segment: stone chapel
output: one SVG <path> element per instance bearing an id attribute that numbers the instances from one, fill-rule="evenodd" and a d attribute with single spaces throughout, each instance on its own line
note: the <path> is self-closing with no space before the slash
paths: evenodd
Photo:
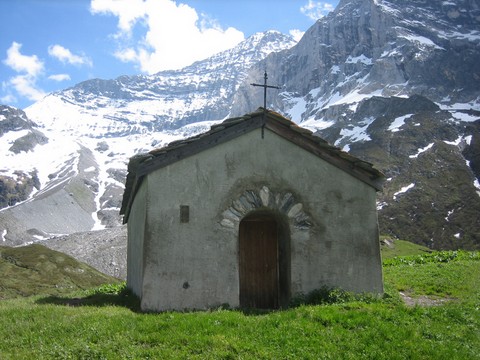
<path id="1" fill-rule="evenodd" d="M 277 113 L 259 107 L 255 112 L 214 125 L 207 132 L 131 158 L 128 167 L 128 173 L 121 211 L 128 228 L 127 285 L 141 300 L 141 308 L 145 311 L 205 309 L 227 304 L 231 307 L 274 309 L 287 307 L 294 297 L 327 286 L 358 292 L 383 293 L 383 286 L 375 192 L 382 189 L 383 175 L 370 164 L 336 148 Z"/>

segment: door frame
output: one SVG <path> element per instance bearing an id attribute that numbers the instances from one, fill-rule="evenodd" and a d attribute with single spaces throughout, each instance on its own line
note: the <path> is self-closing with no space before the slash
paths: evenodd
<path id="1" fill-rule="evenodd" d="M 239 301 L 240 307 L 245 307 L 243 303 L 242 285 L 241 254 L 242 248 L 241 232 L 240 228 L 244 222 L 251 221 L 274 221 L 276 224 L 276 265 L 277 269 L 276 290 L 275 299 L 273 309 L 278 308 L 287 308 L 290 302 L 290 232 L 287 218 L 282 214 L 268 210 L 258 210 L 249 213 L 239 222 L 238 237 L 238 267 Z"/>

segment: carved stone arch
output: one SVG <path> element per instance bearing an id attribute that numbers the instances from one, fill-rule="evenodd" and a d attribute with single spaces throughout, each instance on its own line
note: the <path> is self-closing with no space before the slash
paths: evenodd
<path id="1" fill-rule="evenodd" d="M 244 191 L 238 198 L 233 200 L 230 206 L 222 214 L 222 219 L 220 223 L 224 227 L 238 229 L 241 220 L 246 216 L 253 211 L 266 209 L 279 213 L 287 217 L 290 225 L 297 230 L 309 230 L 312 225 L 310 218 L 304 211 L 302 203 L 297 201 L 294 195 L 290 192 L 273 191 L 265 185 L 258 189 Z"/>
<path id="2" fill-rule="evenodd" d="M 239 302 L 241 306 L 264 308 L 284 308 L 289 306 L 291 293 L 291 241 L 292 231 L 308 231 L 312 226 L 309 216 L 305 213 L 303 204 L 289 191 L 272 190 L 265 185 L 252 190 L 246 190 L 233 200 L 228 208 L 222 212 L 221 226 L 231 229 L 238 234 Z"/>

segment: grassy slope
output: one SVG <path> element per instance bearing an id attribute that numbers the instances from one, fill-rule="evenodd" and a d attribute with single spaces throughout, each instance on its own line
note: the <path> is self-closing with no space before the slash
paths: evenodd
<path id="1" fill-rule="evenodd" d="M 382 259 L 386 259 L 398 256 L 417 255 L 423 254 L 431 252 L 429 248 L 408 241 L 393 239 L 386 237 L 382 237 L 381 242 L 381 249 Z"/>
<path id="2" fill-rule="evenodd" d="M 107 276 L 63 253 L 52 250 L 39 244 L 34 244 L 29 246 L 13 248 L 0 246 L 0 274 L 4 275 L 0 277 L 0 300 L 24 296 L 39 295 L 54 295 L 67 294 L 75 290 L 92 288 L 101 284 L 116 282 L 113 278 Z M 398 240 L 383 239 L 382 246 L 382 258 L 385 259 L 400 255 L 425 253 L 431 251 L 426 248 L 406 241 Z"/>
<path id="3" fill-rule="evenodd" d="M 5 299 L 17 297 L 44 294 L 52 295 L 70 293 L 75 290 L 86 289 L 104 284 L 119 281 L 111 277 L 103 274 L 83 263 L 79 262 L 73 258 L 60 252 L 55 251 L 38 244 L 15 248 L 0 246 L 0 299 Z"/>
<path id="4" fill-rule="evenodd" d="M 386 296 L 382 299 L 365 298 L 361 301 L 350 298 L 334 304 L 306 305 L 284 311 L 255 314 L 232 310 L 220 310 L 204 312 L 143 314 L 136 311 L 138 304 L 125 292 L 115 293 L 119 288 L 105 287 L 95 292 L 77 293 L 66 298 L 38 297 L 0 301 L 0 359 L 128 359 L 132 358 L 203 359 L 455 359 L 480 359 L 480 256 L 473 257 L 434 253 L 420 256 L 385 261 L 384 269 Z M 397 291 L 408 291 L 416 296 L 429 294 L 434 297 L 447 297 L 452 300 L 436 307 L 407 307 L 401 301 Z M 61 305 L 71 303 L 81 297 L 77 307 Z"/>

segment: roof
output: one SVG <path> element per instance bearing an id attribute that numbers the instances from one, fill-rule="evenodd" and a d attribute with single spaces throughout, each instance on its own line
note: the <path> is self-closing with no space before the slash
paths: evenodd
<path id="1" fill-rule="evenodd" d="M 133 156 L 130 160 L 128 166 L 128 171 L 123 199 L 120 214 L 124 216 L 124 224 L 128 221 L 130 209 L 137 191 L 144 177 L 155 170 L 159 169 L 222 143 L 226 142 L 251 131 L 263 127 L 292 142 L 322 159 L 361 180 L 379 191 L 382 187 L 384 176 L 381 172 L 374 168 L 372 164 L 355 157 L 330 144 L 307 129 L 301 127 L 276 112 L 259 108 L 254 112 L 238 117 L 228 119 L 219 124 L 213 125 L 209 131 L 186 139 L 175 141 L 162 148 L 155 149 L 147 153 Z"/>

